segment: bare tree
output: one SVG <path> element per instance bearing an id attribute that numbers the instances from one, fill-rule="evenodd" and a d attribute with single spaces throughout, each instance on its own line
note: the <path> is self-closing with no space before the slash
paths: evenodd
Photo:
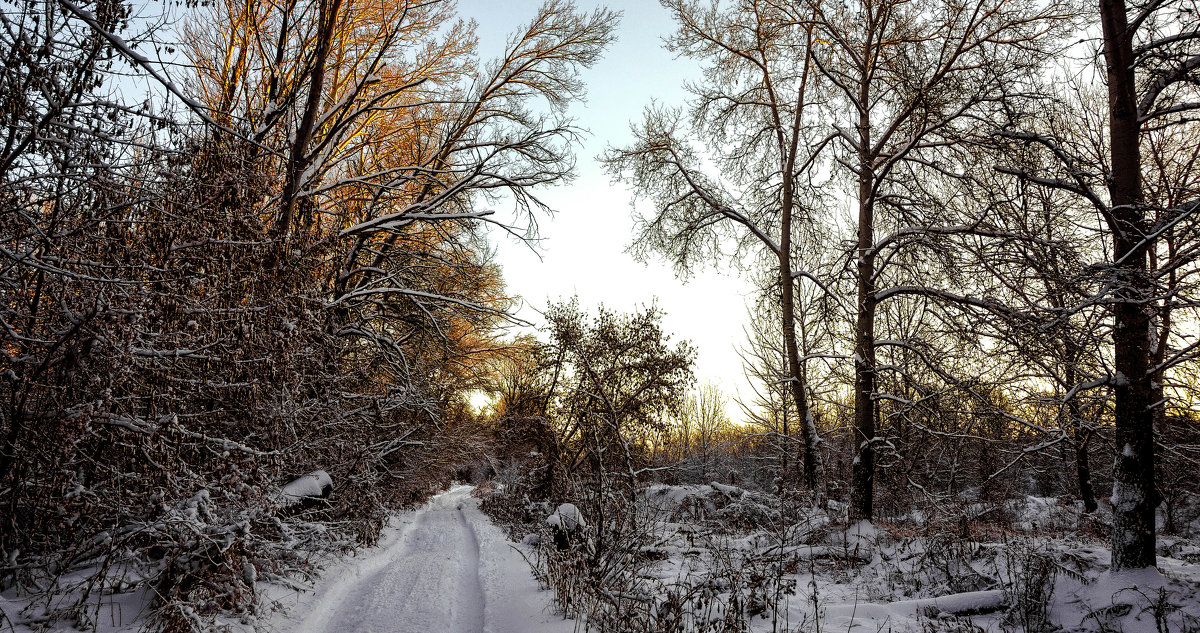
<path id="1" fill-rule="evenodd" d="M 803 443 L 804 479 L 818 498 L 824 482 L 819 436 L 812 415 L 796 328 L 797 282 L 823 284 L 817 273 L 796 268 L 795 251 L 801 247 L 798 228 L 813 221 L 813 193 L 806 191 L 825 140 L 813 138 L 812 97 L 816 76 L 811 64 L 815 34 L 812 24 L 796 22 L 778 3 L 752 0 L 724 9 L 718 5 L 684 0 L 662 0 L 680 27 L 667 43 L 671 49 L 705 64 L 705 80 L 689 87 L 693 98 L 687 118 L 678 110 L 652 106 L 635 132 L 635 142 L 627 148 L 609 150 L 604 157 L 612 173 L 631 182 L 639 194 L 655 202 L 655 215 L 639 220 L 634 249 L 642 256 L 661 252 L 683 273 L 702 261 L 719 259 L 731 246 L 735 262 L 744 254 L 770 259 L 774 265 L 782 344 L 786 352 L 786 378 L 797 413 L 797 424 Z"/>
<path id="2" fill-rule="evenodd" d="M 756 311 L 751 311 L 751 325 L 745 329 L 748 344 L 739 350 L 744 372 L 751 384 L 752 393 L 738 401 L 744 419 L 753 429 L 753 433 L 766 441 L 775 456 L 773 472 L 781 488 L 791 480 L 790 453 L 794 451 L 794 439 L 795 402 L 786 383 L 786 354 L 777 331 L 779 322 L 768 306 L 756 306 L 768 315 L 760 317 Z"/>
<path id="3" fill-rule="evenodd" d="M 1196 109 L 1196 86 L 1200 72 L 1196 7 L 1193 2 L 1101 0 L 1096 13 L 1102 27 L 1099 50 L 1106 81 L 1106 113 L 1088 135 L 1013 127 L 1006 136 L 1038 147 L 1046 156 L 1045 164 L 1027 167 L 1004 165 L 1002 169 L 1029 182 L 1067 192 L 1085 200 L 1102 220 L 1098 230 L 1111 244 L 1111 260 L 1097 267 L 1098 291 L 1083 303 L 1103 305 L 1112 310 L 1112 370 L 1103 382 L 1113 390 L 1115 434 L 1113 569 L 1139 568 L 1155 565 L 1155 510 L 1160 498 L 1155 486 L 1155 449 L 1154 418 L 1163 401 L 1156 399 L 1163 372 L 1193 356 L 1194 343 L 1161 357 L 1159 348 L 1169 344 L 1161 335 L 1171 333 L 1170 322 L 1161 311 L 1164 306 L 1192 306 L 1195 301 L 1179 294 L 1180 288 L 1165 287 L 1195 260 L 1185 250 L 1172 253 L 1170 235 L 1188 235 L 1198 207 L 1190 186 L 1191 178 L 1170 167 L 1174 175 L 1151 187 L 1147 183 L 1146 145 L 1154 146 L 1156 134 L 1174 135 L 1169 128 L 1189 130 L 1195 125 L 1188 114 Z M 1151 270 L 1151 252 L 1159 269 Z M 1077 305 L 1065 308 L 1064 314 L 1078 310 Z M 1183 172 L 1192 171 L 1185 158 Z"/>
<path id="4" fill-rule="evenodd" d="M 685 399 L 680 411 L 679 422 L 688 433 L 688 448 L 684 457 L 697 457 L 699 462 L 699 477 L 709 477 L 721 441 L 728 433 L 731 426 L 726 409 L 728 402 L 718 386 L 712 383 L 704 383 Z"/>
<path id="5" fill-rule="evenodd" d="M 931 206 L 905 196 L 899 184 L 921 179 L 923 170 L 936 174 L 950 166 L 937 155 L 947 148 L 958 147 L 979 130 L 999 123 L 1003 100 L 1013 85 L 1036 67 L 1041 56 L 1037 45 L 1058 15 L 1054 3 L 1009 2 L 1005 0 L 978 0 L 958 3 L 866 0 L 837 5 L 813 1 L 796 10 L 794 20 L 815 22 L 818 36 L 830 44 L 811 58 L 831 88 L 831 123 L 847 154 L 839 162 L 856 184 L 856 214 L 852 272 L 856 297 L 854 309 L 854 430 L 857 444 L 852 479 L 851 517 L 870 520 L 873 515 L 873 488 L 876 448 L 886 440 L 876 434 L 877 375 L 877 311 L 880 303 L 903 296 L 926 296 L 968 305 L 984 303 L 921 282 L 912 269 L 889 286 L 889 270 L 899 270 L 900 253 L 918 247 L 931 235 L 974 232 L 978 222 L 931 214 Z M 886 225 L 892 232 L 878 235 Z"/>
<path id="6" fill-rule="evenodd" d="M 798 478 L 791 456 L 802 439 L 794 436 L 798 425 L 794 401 L 791 396 L 786 347 L 780 334 L 781 324 L 779 313 L 777 279 L 772 262 L 767 261 L 756 274 L 761 276 L 760 291 L 748 308 L 749 324 L 745 329 L 747 342 L 739 352 L 745 372 L 754 390 L 748 399 L 738 401 L 746 420 L 757 428 L 756 433 L 776 450 L 777 476 L 781 487 L 790 488 Z M 797 289 L 797 303 L 794 322 L 797 346 L 805 370 L 804 381 L 814 424 L 820 433 L 828 433 L 834 428 L 822 415 L 822 405 L 829 405 L 836 378 L 831 369 L 846 358 L 835 351 L 842 312 L 837 298 L 816 284 L 800 284 Z M 803 267 L 809 270 L 831 269 L 838 251 L 833 249 L 820 253 L 796 253 L 795 258 L 805 262 Z M 825 481 L 814 484 L 826 488 L 833 482 Z M 813 232 L 827 230 L 825 226 L 815 226 Z"/>

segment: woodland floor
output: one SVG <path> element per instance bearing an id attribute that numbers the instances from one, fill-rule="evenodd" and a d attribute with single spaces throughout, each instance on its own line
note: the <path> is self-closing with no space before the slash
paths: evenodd
<path id="1" fill-rule="evenodd" d="M 772 524 L 769 496 L 715 483 L 709 485 L 649 486 L 638 497 L 644 533 L 628 542 L 634 563 L 613 595 L 627 596 L 644 612 L 663 611 L 662 596 L 677 595 L 689 630 L 718 630 L 733 608 L 744 615 L 744 629 L 754 633 L 802 631 L 980 632 L 1057 631 L 1075 633 L 1200 632 L 1200 543 L 1187 537 L 1161 537 L 1158 569 L 1110 575 L 1107 550 L 1102 542 L 1076 535 L 1081 520 L 1095 520 L 1049 499 L 1030 497 L 1007 504 L 1013 531 L 998 539 L 961 539 L 937 532 L 934 525 L 898 527 L 838 524 L 819 511 L 779 530 L 748 526 L 759 517 Z M 315 584 L 259 583 L 261 609 L 255 618 L 217 622 L 217 630 L 246 633 L 562 633 L 600 629 L 586 617 L 564 620 L 554 593 L 539 586 L 528 561 L 534 561 L 544 584 L 554 584 L 544 562 L 557 554 L 546 540 L 543 517 L 521 545 L 507 540 L 505 531 L 480 510 L 474 487 L 459 485 L 390 520 L 376 546 L 325 561 Z M 105 597 L 92 618 L 97 633 L 129 633 L 145 629 L 145 595 L 133 592 Z M 0 607 L 11 618 L 0 622 L 0 632 L 73 631 L 66 623 L 39 623 L 30 617 L 32 604 L 8 592 L 0 595 Z M 631 622 L 633 602 L 615 606 L 617 622 Z"/>

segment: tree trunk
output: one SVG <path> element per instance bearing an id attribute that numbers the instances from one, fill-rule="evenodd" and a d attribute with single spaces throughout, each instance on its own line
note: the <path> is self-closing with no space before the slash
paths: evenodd
<path id="1" fill-rule="evenodd" d="M 814 502 L 819 502 L 823 497 L 821 491 L 824 484 L 823 466 L 819 450 L 819 442 L 805 390 L 805 375 L 801 364 L 795 325 L 795 281 L 792 274 L 790 256 L 793 195 L 791 184 L 785 181 L 781 226 L 781 235 L 779 261 L 780 275 L 782 324 L 788 365 L 790 390 L 796 404 L 803 442 L 803 458 L 804 478 L 812 493 Z"/>
<path id="2" fill-rule="evenodd" d="M 820 448 L 820 443 L 807 395 L 806 370 L 801 360 L 795 324 L 795 294 L 796 282 L 791 262 L 793 216 L 796 203 L 795 183 L 797 154 L 801 135 L 801 122 L 806 103 L 809 62 L 812 51 L 812 26 L 807 33 L 806 62 L 790 133 L 785 135 L 783 121 L 777 106 L 772 109 L 777 138 L 783 160 L 782 204 L 780 221 L 779 274 L 781 289 L 781 314 L 791 393 L 796 405 L 803 444 L 803 457 L 804 479 L 810 490 L 814 505 L 823 502 L 826 483 Z M 768 73 L 763 77 L 772 95 L 772 103 L 778 103 Z"/>
<path id="3" fill-rule="evenodd" d="M 1086 513 L 1094 512 L 1098 507 L 1091 479 L 1090 459 L 1088 445 L 1094 432 L 1092 428 L 1084 426 L 1083 411 L 1077 398 L 1071 398 L 1067 403 L 1068 418 L 1063 425 L 1063 431 L 1071 440 L 1070 444 L 1074 454 L 1073 456 L 1064 455 L 1064 460 L 1073 458 L 1077 491 Z M 1075 363 L 1079 355 L 1074 354 L 1063 360 L 1067 365 L 1064 383 L 1069 389 L 1078 379 Z M 1067 345 L 1064 340 L 1063 347 Z"/>
<path id="4" fill-rule="evenodd" d="M 858 150 L 858 234 L 856 267 L 857 285 L 857 311 L 854 355 L 855 377 L 853 436 L 856 443 L 852 472 L 850 520 L 871 520 L 873 516 L 873 488 L 874 472 L 875 402 L 873 398 L 876 382 L 874 332 L 876 304 L 874 272 L 875 253 L 873 237 L 874 175 L 872 162 L 869 105 L 870 68 L 863 68 L 859 99 L 860 112 Z"/>
<path id="5" fill-rule="evenodd" d="M 1083 431 L 1076 429 L 1076 440 L 1074 445 L 1076 478 L 1079 495 L 1084 505 L 1084 509 L 1086 513 L 1094 512 L 1098 506 L 1091 480 L 1090 463 L 1088 445 L 1091 434 L 1090 430 Z"/>
<path id="6" fill-rule="evenodd" d="M 280 211 L 273 231 L 277 238 L 283 239 L 291 227 L 296 212 L 297 202 L 304 173 L 311 164 L 311 159 L 306 150 L 315 130 L 315 124 L 322 100 L 326 64 L 337 23 L 342 0 L 325 0 L 320 3 L 319 27 L 306 103 L 291 149 L 285 172 L 285 182 L 281 196 Z"/>
<path id="7" fill-rule="evenodd" d="M 1113 234 L 1114 273 L 1116 280 L 1114 315 L 1114 405 L 1116 453 L 1113 490 L 1114 522 L 1112 538 L 1112 570 L 1152 567 L 1156 564 L 1155 510 L 1159 500 L 1155 486 L 1153 417 L 1149 368 L 1151 349 L 1149 301 L 1153 289 L 1147 270 L 1147 248 L 1143 237 L 1146 230 L 1141 188 L 1139 132 L 1132 40 L 1124 0 L 1100 0 L 1108 90 L 1111 174 L 1109 189 L 1111 209 L 1108 221 Z"/>

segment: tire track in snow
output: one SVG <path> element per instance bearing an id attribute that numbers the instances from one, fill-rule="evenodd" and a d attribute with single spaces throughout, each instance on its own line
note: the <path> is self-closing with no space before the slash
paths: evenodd
<path id="1" fill-rule="evenodd" d="M 484 616 L 486 608 L 486 598 L 479 575 L 480 567 L 480 548 L 478 539 L 473 528 L 468 522 L 460 503 L 456 510 L 459 527 L 468 546 L 466 557 L 468 564 L 462 572 L 462 587 L 467 595 L 478 596 L 478 600 L 469 600 L 469 613 L 464 613 L 464 631 L 468 630 L 467 625 L 472 633 L 484 633 Z"/>
<path id="2" fill-rule="evenodd" d="M 444 631 L 448 633 L 482 633 L 484 629 L 485 596 L 479 575 L 480 561 L 480 543 L 462 508 L 463 492 L 453 491 L 436 498 L 416 512 L 415 521 L 403 528 L 398 539 L 381 554 L 362 563 L 353 573 L 337 579 L 318 599 L 298 630 L 307 633 L 425 633 L 429 631 Z"/>

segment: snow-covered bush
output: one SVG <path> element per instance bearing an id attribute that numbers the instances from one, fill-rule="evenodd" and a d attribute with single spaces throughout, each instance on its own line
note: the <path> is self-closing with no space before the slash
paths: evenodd
<path id="1" fill-rule="evenodd" d="M 559 505 L 546 519 L 545 523 L 550 528 L 555 545 L 560 550 L 567 550 L 574 546 L 580 545 L 580 537 L 585 531 L 587 524 L 578 508 L 574 504 L 566 503 Z"/>
<path id="2" fill-rule="evenodd" d="M 691 485 L 669 486 L 659 484 L 647 486 L 639 492 L 639 502 L 670 517 L 672 521 L 708 524 L 723 529 L 745 529 L 760 528 L 778 524 L 782 518 L 779 501 L 772 496 L 735 486 L 713 482 L 707 485 Z"/>
<path id="3" fill-rule="evenodd" d="M 552 512 L 542 513 L 537 525 L 529 526 L 538 537 L 523 539 L 532 549 L 528 556 L 538 581 L 554 591 L 556 605 L 566 614 L 587 622 L 591 630 L 643 632 L 716 632 L 745 630 L 751 621 L 780 617 L 780 602 L 794 591 L 796 562 L 790 551 L 795 540 L 821 533 L 822 520 L 788 526 L 781 522 L 769 496 L 722 484 L 699 486 L 652 486 L 639 490 L 632 500 L 624 494 L 599 494 L 596 487 L 581 484 Z M 569 542 L 554 538 L 573 525 Z M 757 506 L 765 509 L 753 515 L 744 508 Z M 691 562 L 681 567 L 680 555 Z M 758 526 L 747 534 L 748 525 Z"/>

